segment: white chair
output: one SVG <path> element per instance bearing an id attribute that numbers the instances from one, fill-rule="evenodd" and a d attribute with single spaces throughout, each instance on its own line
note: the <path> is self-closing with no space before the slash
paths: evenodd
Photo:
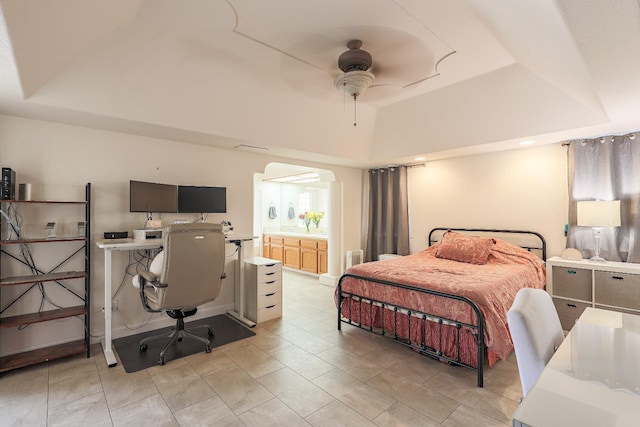
<path id="1" fill-rule="evenodd" d="M 519 290 L 507 315 L 508 326 L 513 340 L 523 393 L 523 398 L 535 383 L 555 351 L 565 338 L 559 318 L 551 297 L 547 292 L 541 289 L 524 288 Z"/>

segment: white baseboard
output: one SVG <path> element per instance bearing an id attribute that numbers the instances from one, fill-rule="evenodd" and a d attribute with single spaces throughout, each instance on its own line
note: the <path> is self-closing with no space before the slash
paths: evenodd
<path id="1" fill-rule="evenodd" d="M 320 275 L 319 280 L 320 283 L 327 286 L 333 287 L 337 286 L 340 277 L 330 275 L 327 273 L 325 273 Z"/>

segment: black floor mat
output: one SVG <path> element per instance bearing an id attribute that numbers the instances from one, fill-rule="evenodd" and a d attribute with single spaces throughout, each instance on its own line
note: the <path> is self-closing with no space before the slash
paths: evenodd
<path id="1" fill-rule="evenodd" d="M 146 351 L 141 352 L 139 348 L 139 341 L 147 337 L 170 332 L 171 327 L 156 330 L 113 340 L 113 345 L 126 372 L 130 373 L 158 365 L 160 352 L 168 340 L 158 340 L 150 342 Z M 185 323 L 186 329 L 199 325 L 209 324 L 216 335 L 211 339 L 212 349 L 238 340 L 254 336 L 254 332 L 226 315 L 219 315 Z M 166 362 L 196 353 L 205 351 L 205 345 L 196 340 L 186 338 L 168 349 L 165 355 Z M 206 331 L 203 327 L 195 331 L 198 335 L 206 336 Z"/>

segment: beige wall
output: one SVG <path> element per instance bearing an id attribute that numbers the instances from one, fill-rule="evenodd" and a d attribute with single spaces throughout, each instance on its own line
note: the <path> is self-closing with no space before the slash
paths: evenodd
<path id="1" fill-rule="evenodd" d="M 209 221 L 231 220 L 237 234 L 253 233 L 253 181 L 255 173 L 262 173 L 269 162 L 294 163 L 331 170 L 342 185 L 344 249 L 360 248 L 361 213 L 363 171 L 354 169 L 301 162 L 244 152 L 225 150 L 177 142 L 0 115 L 0 166 L 13 168 L 18 173 L 18 182 L 31 182 L 34 186 L 34 197 L 69 198 L 81 199 L 84 184 L 91 181 L 93 188 L 92 241 L 99 239 L 104 231 L 129 230 L 142 227 L 146 215 L 128 213 L 128 183 L 130 179 L 183 184 L 226 186 L 228 190 L 228 214 L 209 215 Z M 416 252 L 427 247 L 427 234 L 432 227 L 469 227 L 530 229 L 542 233 L 548 241 L 549 256 L 558 254 L 564 247 L 563 229 L 567 216 L 567 190 L 566 149 L 558 144 L 434 161 L 409 170 L 409 193 L 411 228 L 411 251 Z M 47 330 L 44 325 L 18 332 L 3 331 L 0 335 L 0 353 L 5 354 L 17 345 L 24 349 L 66 339 L 60 333 L 67 323 L 60 321 Z M 123 336 L 138 332 L 124 327 L 140 325 L 147 317 L 127 279 L 122 291 L 118 295 L 120 311 L 114 314 L 114 337 Z M 103 252 L 92 245 L 92 333 L 95 342 L 103 332 L 102 306 L 104 285 Z M 233 304 L 232 282 L 233 268 L 230 256 L 227 267 L 229 277 L 219 299 L 202 310 L 205 314 L 222 313 Z M 115 281 L 121 279 L 127 260 L 123 253 L 114 256 Z M 156 316 L 145 329 L 158 327 Z M 173 221 L 176 215 L 164 215 L 164 221 Z M 253 254 L 260 254 L 257 243 Z"/>
<path id="2" fill-rule="evenodd" d="M 18 182 L 31 182 L 34 187 L 34 198 L 69 199 L 83 200 L 84 183 L 92 182 L 92 241 L 101 238 L 104 231 L 130 230 L 144 226 L 146 215 L 141 213 L 129 213 L 128 188 L 130 179 L 177 184 L 227 186 L 228 214 L 210 214 L 208 222 L 218 222 L 224 219 L 232 221 L 236 234 L 253 234 L 253 185 L 254 173 L 262 173 L 269 162 L 292 163 L 331 170 L 344 187 L 344 239 L 346 247 L 358 247 L 360 239 L 360 226 L 362 175 L 360 170 L 305 162 L 295 162 L 271 156 L 208 147 L 8 116 L 0 116 L 0 165 L 16 170 Z M 131 279 L 126 277 L 124 289 L 118 294 L 119 311 L 113 315 L 114 337 L 134 334 L 124 325 L 135 326 L 140 324 L 149 316 L 141 309 L 139 299 L 129 284 Z M 103 333 L 104 325 L 101 310 L 104 292 L 104 267 L 103 252 L 92 244 L 92 322 L 91 334 L 97 338 Z M 20 338 L 4 331 L 0 336 L 0 353 L 7 353 L 15 342 L 25 349 L 46 344 L 41 340 L 48 339 L 55 343 L 61 327 L 54 324 L 50 332 L 36 332 L 49 326 L 40 325 L 18 333 Z M 233 305 L 233 255 L 227 261 L 227 278 L 219 299 L 204 308 L 204 313 L 222 313 Z M 126 253 L 114 254 L 114 281 L 120 282 L 127 260 Z M 247 256 L 259 255 L 260 246 L 257 241 L 254 250 L 248 250 Z M 162 220 L 171 222 L 179 216 L 165 214 Z M 3 259 L 3 275 L 11 275 L 5 266 L 7 260 Z M 230 246 L 227 252 L 232 255 L 234 248 Z"/>
<path id="3" fill-rule="evenodd" d="M 487 154 L 461 157 L 429 162 L 423 167 L 410 168 L 408 173 L 411 232 L 411 253 L 426 248 L 428 232 L 435 227 L 492 228 L 530 230 L 539 232 L 545 237 L 548 247 L 548 256 L 558 255 L 565 248 L 564 225 L 567 221 L 567 209 L 568 201 L 566 148 L 558 144 L 553 144 Z"/>

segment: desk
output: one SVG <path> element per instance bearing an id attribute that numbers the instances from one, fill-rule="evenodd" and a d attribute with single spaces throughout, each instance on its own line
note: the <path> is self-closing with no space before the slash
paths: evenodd
<path id="1" fill-rule="evenodd" d="M 587 307 L 545 368 L 540 377 L 514 413 L 512 427 L 548 427 L 563 426 L 600 427 L 613 426 L 617 427 L 638 426 L 640 418 L 640 316 Z"/>
<path id="2" fill-rule="evenodd" d="M 109 239 L 96 241 L 97 246 L 104 250 L 104 305 L 105 335 L 102 345 L 108 367 L 113 367 L 117 365 L 117 361 L 112 349 L 112 313 L 111 309 L 112 289 L 112 251 L 128 251 L 154 249 L 162 247 L 162 239 L 135 240 L 131 239 Z M 244 265 L 243 242 L 252 240 L 256 238 L 255 236 L 226 236 L 225 239 L 227 243 L 235 244 L 237 248 L 237 259 L 235 281 L 236 294 L 239 294 L 239 298 L 234 297 L 234 301 L 236 306 L 236 310 L 229 310 L 229 314 L 251 327 L 255 326 L 255 323 L 244 317 Z"/>

